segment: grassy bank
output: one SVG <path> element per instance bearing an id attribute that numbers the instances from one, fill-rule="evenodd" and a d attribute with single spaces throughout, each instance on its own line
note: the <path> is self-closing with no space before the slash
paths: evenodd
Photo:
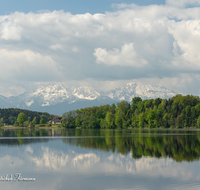
<path id="1" fill-rule="evenodd" d="M 44 129 L 49 128 L 47 129 L 56 128 L 63 128 L 61 124 L 51 124 L 53 125 L 46 124 L 40 125 L 42 124 L 38 124 L 36 125 L 34 126 L 36 127 L 21 127 L 13 125 L 6 125 L 1 127 L 1 129 L 22 129 L 37 128 L 38 129 L 39 128 Z"/>

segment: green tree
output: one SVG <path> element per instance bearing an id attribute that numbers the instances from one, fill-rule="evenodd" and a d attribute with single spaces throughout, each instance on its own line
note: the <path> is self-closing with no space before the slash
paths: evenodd
<path id="1" fill-rule="evenodd" d="M 123 118 L 125 118 L 125 115 L 123 111 L 122 110 L 118 110 L 115 115 L 115 124 L 117 127 L 118 128 L 122 128 L 123 126 Z"/>
<path id="2" fill-rule="evenodd" d="M 113 114 L 115 114 L 116 110 L 116 105 L 113 103 L 110 108 L 110 112 Z"/>
<path id="3" fill-rule="evenodd" d="M 107 127 L 107 123 L 105 119 L 101 118 L 100 121 L 100 125 L 101 129 L 105 129 Z"/>
<path id="4" fill-rule="evenodd" d="M 145 124 L 144 113 L 140 113 L 138 117 L 139 117 L 139 123 L 138 124 L 140 128 L 143 128 Z"/>
<path id="5" fill-rule="evenodd" d="M 32 120 L 29 124 L 30 127 L 35 127 L 35 124 Z"/>
<path id="6" fill-rule="evenodd" d="M 200 115 L 197 120 L 197 126 L 200 127 Z"/>
<path id="7" fill-rule="evenodd" d="M 134 97 L 133 99 L 132 97 L 132 102 L 133 104 L 137 104 L 141 101 L 143 100 L 139 97 Z"/>
<path id="8" fill-rule="evenodd" d="M 4 122 L 2 117 L 0 120 L 0 126 L 4 126 Z"/>
<path id="9" fill-rule="evenodd" d="M 40 120 L 40 124 L 46 124 L 46 116 L 44 115 L 42 115 Z"/>
<path id="10" fill-rule="evenodd" d="M 62 117 L 61 122 L 62 120 L 62 126 L 64 127 L 68 127 L 69 126 L 68 123 L 69 123 L 66 117 Z"/>
<path id="11" fill-rule="evenodd" d="M 18 116 L 17 121 L 19 126 L 23 126 L 24 122 L 28 120 L 27 116 L 22 112 L 18 114 Z"/>
<path id="12" fill-rule="evenodd" d="M 81 116 L 79 115 L 77 115 L 75 119 L 75 126 L 77 127 L 81 127 Z"/>
<path id="13" fill-rule="evenodd" d="M 62 117 L 62 126 L 65 127 L 70 128 L 75 127 L 75 118 L 77 115 L 77 114 L 73 109 L 72 111 L 66 112 L 62 115 L 63 119 Z"/>
<path id="14" fill-rule="evenodd" d="M 162 119 L 162 126 L 165 128 L 169 128 L 170 127 L 168 122 L 169 120 L 169 114 L 167 113 L 165 113 Z"/>
<path id="15" fill-rule="evenodd" d="M 19 122 L 17 120 L 14 124 L 14 126 L 19 126 Z"/>
<path id="16" fill-rule="evenodd" d="M 29 125 L 29 121 L 27 120 L 28 121 L 24 121 L 23 125 L 24 127 L 28 127 Z"/>
<path id="17" fill-rule="evenodd" d="M 158 98 L 156 98 L 153 103 L 154 103 L 154 105 L 158 106 L 161 102 L 162 99 Z"/>
<path id="18" fill-rule="evenodd" d="M 147 117 L 148 127 L 151 128 L 155 127 L 154 122 L 155 116 L 155 112 L 153 110 L 149 110 L 147 114 Z"/>
<path id="19" fill-rule="evenodd" d="M 110 128 L 115 128 L 115 121 L 114 114 L 110 113 L 112 112 L 107 112 L 105 119 L 107 124 L 107 126 L 105 127 Z"/>
<path id="20" fill-rule="evenodd" d="M 39 124 L 40 123 L 40 119 L 41 119 L 40 115 L 37 115 L 36 118 L 36 123 L 34 124 Z"/>
<path id="21" fill-rule="evenodd" d="M 183 114 L 180 114 L 177 118 L 175 122 L 177 122 L 175 124 L 177 128 L 181 128 L 183 125 Z"/>
<path id="22" fill-rule="evenodd" d="M 37 119 L 36 115 L 33 119 L 32 123 L 35 125 L 37 124 Z"/>

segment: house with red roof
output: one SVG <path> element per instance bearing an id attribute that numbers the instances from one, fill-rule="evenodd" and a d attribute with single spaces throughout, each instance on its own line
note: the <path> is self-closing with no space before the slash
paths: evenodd
<path id="1" fill-rule="evenodd" d="M 61 124 L 62 123 L 61 119 L 63 118 L 61 117 L 54 117 L 52 120 L 52 124 Z"/>

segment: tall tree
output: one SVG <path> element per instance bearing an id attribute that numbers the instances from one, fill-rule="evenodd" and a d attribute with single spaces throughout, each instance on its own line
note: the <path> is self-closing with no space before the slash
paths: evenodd
<path id="1" fill-rule="evenodd" d="M 40 124 L 46 124 L 46 116 L 44 115 L 42 115 L 40 120 Z"/>
<path id="2" fill-rule="evenodd" d="M 17 123 L 18 121 L 19 126 L 23 126 L 23 123 L 28 120 L 27 116 L 22 112 L 18 114 Z"/>

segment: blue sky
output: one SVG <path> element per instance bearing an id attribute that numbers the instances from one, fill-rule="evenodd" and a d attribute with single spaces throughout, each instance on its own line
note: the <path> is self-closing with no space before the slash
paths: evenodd
<path id="1" fill-rule="evenodd" d="M 85 85 L 97 88 L 100 90 L 109 90 L 117 87 L 129 82 L 140 82 L 155 85 L 161 85 L 173 90 L 178 93 L 200 95 L 200 57 L 199 53 L 200 45 L 200 0 L 185 0 L 147 1 L 149 0 L 135 1 L 105 0 L 97 1 L 87 0 L 83 1 L 77 0 L 73 1 L 31 0 L 27 1 L 21 0 L 8 0 L 1 3 L 0 10 L 0 64 L 2 69 L 0 71 L 0 90 L 1 94 L 6 96 L 17 95 L 24 92 L 29 88 L 35 85 L 51 82 L 64 82 L 69 85 Z"/>
<path id="2" fill-rule="evenodd" d="M 16 11 L 25 12 L 25 13 L 30 12 L 36 12 L 40 10 L 47 10 L 51 11 L 56 10 L 63 10 L 66 12 L 70 12 L 73 14 L 82 14 L 88 12 L 92 14 L 97 13 L 105 13 L 105 11 L 113 11 L 112 4 L 118 4 L 123 3 L 130 4 L 134 3 L 138 5 L 162 4 L 166 4 L 164 0 L 134 0 L 136 1 L 130 0 L 79 0 L 75 0 L 71 1 L 67 0 L 27 0 L 7 0 L 2 3 L 1 2 L 0 11 L 0 15 L 9 14 Z"/>

